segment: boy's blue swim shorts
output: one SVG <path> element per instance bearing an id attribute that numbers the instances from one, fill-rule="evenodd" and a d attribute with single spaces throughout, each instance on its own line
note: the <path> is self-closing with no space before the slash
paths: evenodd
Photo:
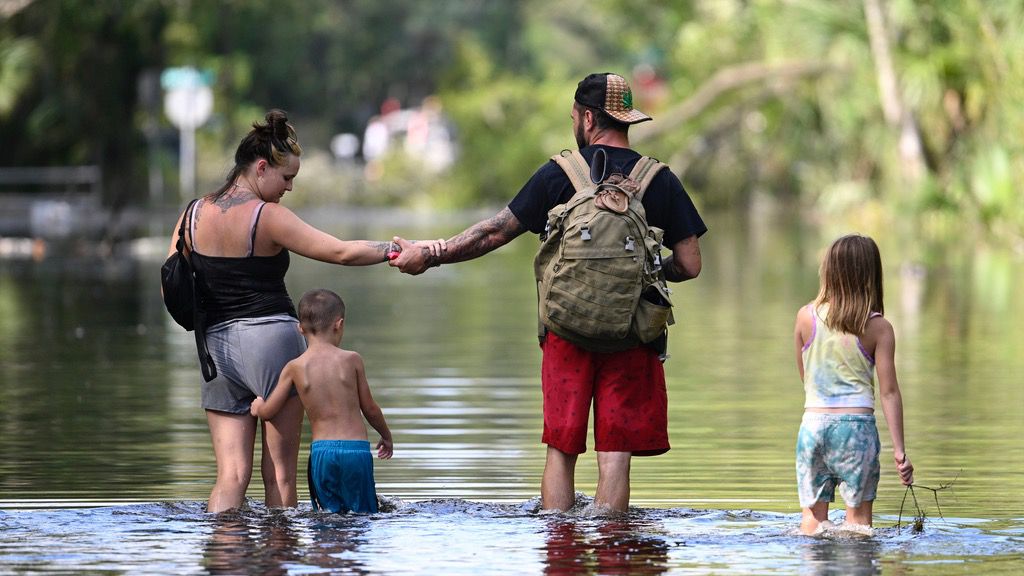
<path id="1" fill-rule="evenodd" d="M 343 512 L 377 513 L 378 507 L 373 471 L 373 465 L 369 442 L 365 440 L 314 440 L 311 445 L 308 470 L 310 492 L 314 508 L 322 511 Z"/>

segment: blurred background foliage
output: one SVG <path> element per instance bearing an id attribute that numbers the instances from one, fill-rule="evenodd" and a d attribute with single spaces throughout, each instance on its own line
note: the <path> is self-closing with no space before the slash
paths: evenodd
<path id="1" fill-rule="evenodd" d="M 1019 245 L 1024 234 L 1024 196 L 1017 190 L 1024 177 L 1024 0 L 653 0 L 640 3 L 624 0 L 424 0 L 5 0 L 0 3 L 0 137 L 6 145 L 0 166 L 99 164 L 103 168 L 105 201 L 114 206 L 146 204 L 147 170 L 155 158 L 174 191 L 177 133 L 162 114 L 159 73 L 167 67 L 190 65 L 214 73 L 215 115 L 199 132 L 200 189 L 212 188 L 226 174 L 237 139 L 271 106 L 291 114 L 306 152 L 296 201 L 404 205 L 441 209 L 504 204 L 549 155 L 573 145 L 569 113 L 575 83 L 589 71 L 615 71 L 632 80 L 637 106 L 656 118 L 630 131 L 636 148 L 669 162 L 702 207 L 742 211 L 765 202 L 822 216 L 864 214 L 917 231 L 960 229 L 961 225 Z M 415 156 L 393 152 L 380 158 L 371 175 L 360 162 L 342 163 L 329 153 L 331 137 L 342 132 L 360 135 L 389 98 L 405 109 L 417 109 L 427 97 L 439 104 L 457 144 L 457 162 L 443 171 L 424 170 Z"/>

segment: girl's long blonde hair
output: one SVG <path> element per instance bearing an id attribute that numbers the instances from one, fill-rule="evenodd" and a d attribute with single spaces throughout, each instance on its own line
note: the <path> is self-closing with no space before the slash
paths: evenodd
<path id="1" fill-rule="evenodd" d="M 879 250 L 872 238 L 856 234 L 841 237 L 832 243 L 822 261 L 819 272 L 820 289 L 814 303 L 815 310 L 827 304 L 829 306 L 825 321 L 829 328 L 857 335 L 863 334 L 873 311 L 884 315 L 883 292 L 883 275 Z"/>

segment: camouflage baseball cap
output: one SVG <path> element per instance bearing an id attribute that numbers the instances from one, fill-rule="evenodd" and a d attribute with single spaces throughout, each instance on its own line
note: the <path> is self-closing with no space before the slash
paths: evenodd
<path id="1" fill-rule="evenodd" d="M 633 108 L 633 95 L 629 85 L 624 78 L 616 74 L 607 73 L 591 74 L 579 82 L 574 98 L 579 104 L 604 111 L 615 120 L 628 124 L 633 124 L 653 119 L 647 115 Z"/>

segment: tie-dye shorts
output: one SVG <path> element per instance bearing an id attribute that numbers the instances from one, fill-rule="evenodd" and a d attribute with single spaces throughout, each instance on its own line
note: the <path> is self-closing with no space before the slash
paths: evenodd
<path id="1" fill-rule="evenodd" d="M 820 501 L 834 502 L 836 485 L 847 507 L 858 507 L 862 502 L 875 500 L 880 473 L 879 455 L 880 445 L 874 414 L 841 414 L 804 412 L 796 447 L 796 468 L 800 506 L 806 508 Z"/>

